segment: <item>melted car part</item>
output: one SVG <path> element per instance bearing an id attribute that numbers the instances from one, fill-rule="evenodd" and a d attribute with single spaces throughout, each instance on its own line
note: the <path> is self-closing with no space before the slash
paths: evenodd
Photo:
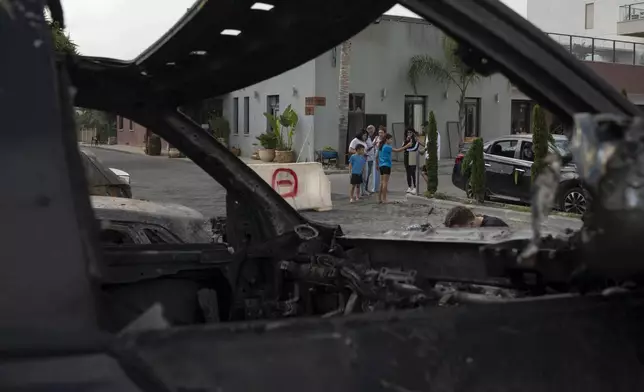
<path id="1" fill-rule="evenodd" d="M 632 256 L 641 253 L 639 245 L 644 234 L 644 120 L 640 117 L 629 118 L 612 115 L 597 115 L 581 114 L 576 117 L 577 127 L 572 141 L 579 163 L 580 171 L 593 195 L 593 202 L 585 218 L 579 239 L 583 262 L 579 270 L 586 274 L 624 279 L 644 276 L 644 271 L 639 258 Z"/>

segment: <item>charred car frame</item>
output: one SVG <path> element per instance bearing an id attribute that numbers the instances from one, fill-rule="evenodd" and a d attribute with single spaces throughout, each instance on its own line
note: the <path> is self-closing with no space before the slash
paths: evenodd
<path id="1" fill-rule="evenodd" d="M 31 132 L 6 132 L 7 144 L 16 150 L 0 156 L 10 185 L 2 195 L 3 255 L 0 304 L 0 384 L 3 390 L 73 388 L 77 390 L 275 391 L 432 390 L 641 390 L 644 386 L 642 367 L 644 304 L 638 291 L 642 268 L 629 256 L 642 233 L 642 208 L 622 196 L 638 185 L 639 121 L 628 121 L 638 109 L 541 32 L 497 1 L 402 0 L 402 4 L 458 39 L 461 57 L 480 74 L 502 72 L 519 88 L 572 126 L 575 113 L 611 113 L 614 117 L 581 119 L 576 146 L 601 146 L 604 152 L 581 163 L 596 196 L 582 231 L 565 238 L 540 238 L 537 218 L 533 235 L 438 231 L 401 240 L 344 237 L 340 228 L 308 221 L 286 203 L 258 176 L 176 107 L 237 89 L 283 72 L 350 38 L 395 4 L 387 0 L 274 0 L 278 12 L 270 18 L 249 11 L 254 0 L 198 1 L 166 36 L 132 62 L 82 57 L 54 57 L 50 35 L 43 18 L 44 0 L 5 0 L 0 2 L 0 53 L 0 93 L 6 129 L 27 129 Z M 196 163 L 227 189 L 226 243 L 143 245 L 101 248 L 73 129 L 72 105 L 118 113 L 152 129 Z M 241 41 L 207 33 L 231 20 L 245 33 Z M 48 4 L 52 17 L 63 24 L 61 5 L 52 0 Z M 629 230 L 626 236 L 605 231 L 607 223 Z M 297 52 L 283 42 L 284 36 L 299 37 Z M 616 185 L 605 180 L 607 172 L 622 182 Z M 619 261 L 608 265 L 601 260 L 618 255 Z M 253 58 L 261 58 L 266 67 L 256 68 Z M 536 203 L 535 218 L 547 210 Z M 534 197 L 548 201 L 548 191 Z M 316 317 L 304 319 L 286 319 L 295 315 Z"/>

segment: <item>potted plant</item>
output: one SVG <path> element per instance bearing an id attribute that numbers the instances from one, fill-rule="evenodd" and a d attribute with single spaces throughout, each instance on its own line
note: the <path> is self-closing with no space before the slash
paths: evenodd
<path id="1" fill-rule="evenodd" d="M 234 146 L 230 148 L 230 150 L 234 155 L 239 157 L 241 154 L 241 150 L 238 146 Z"/>
<path id="2" fill-rule="evenodd" d="M 273 132 L 277 139 L 275 155 L 275 162 L 282 163 L 287 163 L 294 162 L 295 158 L 293 150 L 293 139 L 299 119 L 297 114 L 292 108 L 290 104 L 281 115 L 277 116 L 268 113 L 264 113 L 269 122 Z"/>
<path id="3" fill-rule="evenodd" d="M 275 152 L 278 142 L 277 135 L 273 132 L 268 132 L 260 135 L 256 137 L 262 147 L 259 151 L 259 158 L 264 162 L 272 162 L 275 158 L 276 153 Z"/>

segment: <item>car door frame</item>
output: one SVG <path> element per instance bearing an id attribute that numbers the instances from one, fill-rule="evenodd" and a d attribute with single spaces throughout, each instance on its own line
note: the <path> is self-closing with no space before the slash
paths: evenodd
<path id="1" fill-rule="evenodd" d="M 533 162 L 521 158 L 521 152 L 523 149 L 524 143 L 533 143 L 532 140 L 520 139 L 520 143 L 515 155 L 516 159 L 514 171 L 515 171 L 513 180 L 515 184 L 518 197 L 522 202 L 529 202 L 531 197 L 531 193 L 532 177 L 531 170 Z"/>
<path id="2" fill-rule="evenodd" d="M 484 152 L 484 156 L 486 175 L 486 187 L 490 196 L 502 198 L 513 199 L 517 198 L 513 192 L 512 183 L 512 179 L 514 172 L 517 159 L 516 159 L 518 150 L 519 142 L 516 138 L 510 137 L 503 137 L 491 141 L 488 147 Z M 496 143 L 511 141 L 517 142 L 517 148 L 514 153 L 514 158 L 490 154 L 489 152 Z"/>

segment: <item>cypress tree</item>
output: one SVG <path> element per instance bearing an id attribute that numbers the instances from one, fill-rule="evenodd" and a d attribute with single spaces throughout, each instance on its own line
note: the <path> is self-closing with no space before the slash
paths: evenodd
<path id="1" fill-rule="evenodd" d="M 534 160 L 531 169 L 531 179 L 534 181 L 545 165 L 545 159 L 548 153 L 548 143 L 551 138 L 546 125 L 545 114 L 539 105 L 535 105 L 532 112 L 532 135 L 534 155 Z"/>
<path id="2" fill-rule="evenodd" d="M 428 157 L 426 164 L 428 181 L 427 182 L 427 190 L 430 195 L 436 193 L 438 185 L 438 134 L 435 116 L 433 111 L 430 111 L 428 124 L 427 127 L 428 142 L 426 146 Z"/>
<path id="3" fill-rule="evenodd" d="M 469 182 L 472 192 L 471 197 L 480 202 L 484 202 L 486 189 L 485 178 L 484 154 L 483 147 L 483 141 L 480 137 L 473 141 L 472 145 L 468 151 L 463 162 L 463 170 L 465 175 Z"/>

